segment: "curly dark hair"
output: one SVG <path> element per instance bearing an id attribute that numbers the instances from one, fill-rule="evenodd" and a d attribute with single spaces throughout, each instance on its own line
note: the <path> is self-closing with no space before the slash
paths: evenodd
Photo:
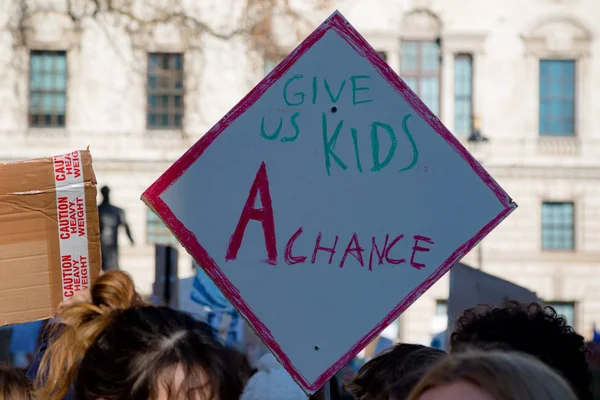
<path id="1" fill-rule="evenodd" d="M 346 388 L 355 399 L 362 400 L 387 400 L 392 389 L 401 384 L 408 388 L 406 394 L 415 385 L 425 372 L 427 368 L 446 355 L 444 351 L 420 345 L 400 343 L 385 351 L 362 366 L 352 381 Z"/>
<path id="2" fill-rule="evenodd" d="M 587 360 L 588 352 L 583 337 L 574 331 L 564 317 L 558 315 L 552 307 L 544 307 L 537 303 L 526 304 L 508 300 L 501 308 L 486 307 L 469 309 L 457 320 L 454 331 L 450 338 L 451 352 L 459 352 L 471 347 L 487 350 L 491 348 L 520 351 L 534 356 L 561 374 L 571 385 L 580 400 L 591 400 L 592 396 L 590 391 L 591 373 Z"/>

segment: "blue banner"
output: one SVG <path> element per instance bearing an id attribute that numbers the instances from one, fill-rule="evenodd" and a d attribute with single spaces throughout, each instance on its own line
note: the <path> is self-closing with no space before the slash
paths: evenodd
<path id="1" fill-rule="evenodd" d="M 218 337 L 229 346 L 234 346 L 240 342 L 243 338 L 243 319 L 237 311 L 203 270 L 196 265 L 196 273 L 191 292 L 191 299 L 206 309 L 207 313 L 207 323 L 215 330 Z"/>

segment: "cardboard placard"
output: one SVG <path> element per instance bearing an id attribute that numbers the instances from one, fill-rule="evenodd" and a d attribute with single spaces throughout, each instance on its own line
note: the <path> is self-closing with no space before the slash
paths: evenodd
<path id="1" fill-rule="evenodd" d="M 87 289 L 99 274 L 101 263 L 98 212 L 96 200 L 96 180 L 89 151 L 76 151 L 71 153 L 50 158 L 0 164 L 0 325 L 25 322 L 51 317 L 59 303 L 72 297 L 75 292 Z"/>

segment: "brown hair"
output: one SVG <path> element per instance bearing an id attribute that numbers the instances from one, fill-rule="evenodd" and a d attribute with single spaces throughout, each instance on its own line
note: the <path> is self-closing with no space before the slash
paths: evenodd
<path id="1" fill-rule="evenodd" d="M 347 385 L 347 389 L 357 400 L 387 400 L 389 390 L 394 386 L 402 382 L 406 385 L 410 384 L 408 391 L 418 382 L 427 367 L 445 355 L 444 351 L 420 345 L 401 343 L 385 351 L 362 366 L 350 384 Z"/>
<path id="2" fill-rule="evenodd" d="M 75 399 L 92 399 L 119 400 L 123 399 L 144 400 L 156 398 L 162 390 L 169 398 L 194 398 L 227 400 L 238 400 L 243 388 L 242 380 L 231 352 L 215 340 L 212 329 L 209 325 L 195 320 L 188 314 L 165 307 L 148 306 L 127 309 L 117 316 L 89 348 L 80 364 L 75 384 Z"/>
<path id="3" fill-rule="evenodd" d="M 442 386 L 458 382 L 467 382 L 478 387 L 487 392 L 494 400 L 577 400 L 576 396 L 565 380 L 543 363 L 532 357 L 516 353 L 500 352 L 496 351 L 486 352 L 469 352 L 449 356 L 430 369 L 411 393 L 407 400 L 416 400 L 427 391 Z"/>
<path id="4" fill-rule="evenodd" d="M 77 303 L 67 306 L 59 312 L 58 316 L 65 323 L 49 334 L 52 338 L 40 364 L 39 372 L 36 378 L 36 386 L 41 398 L 49 400 L 62 399 L 75 379 L 78 365 L 88 349 L 100 334 L 112 321 L 114 317 L 130 307 L 144 305 L 135 288 L 134 283 L 128 274 L 120 271 L 110 271 L 100 277 L 92 287 L 90 291 L 91 303 Z"/>
<path id="5" fill-rule="evenodd" d="M 0 400 L 33 400 L 34 398 L 32 385 L 28 378 L 20 371 L 10 365 L 0 364 Z"/>

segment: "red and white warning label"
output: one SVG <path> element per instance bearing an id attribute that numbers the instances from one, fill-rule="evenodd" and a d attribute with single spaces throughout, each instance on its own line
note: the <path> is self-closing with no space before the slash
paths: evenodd
<path id="1" fill-rule="evenodd" d="M 57 204 L 57 216 L 62 278 L 63 300 L 67 300 L 73 296 L 75 292 L 89 289 L 89 273 L 88 244 L 84 181 L 80 151 L 53 157 Z"/>

